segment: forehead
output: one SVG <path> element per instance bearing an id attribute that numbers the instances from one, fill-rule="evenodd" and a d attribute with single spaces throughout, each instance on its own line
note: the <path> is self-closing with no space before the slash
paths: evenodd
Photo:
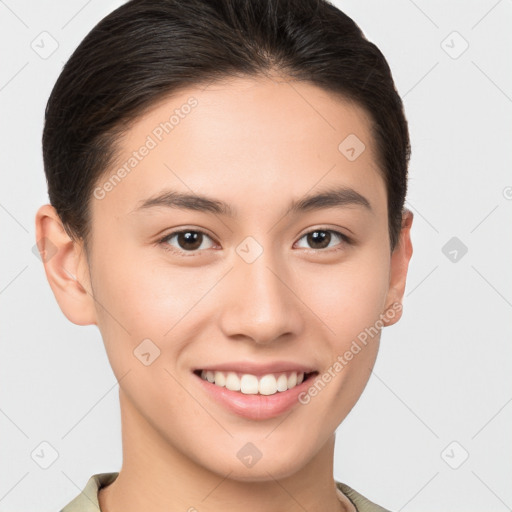
<path id="1" fill-rule="evenodd" d="M 365 111 L 356 104 L 308 83 L 279 78 L 234 78 L 182 90 L 160 101 L 134 123 L 119 142 L 117 160 L 97 183 L 101 187 L 108 181 L 113 182 L 99 208 L 115 208 L 117 213 L 135 207 L 138 202 L 165 187 L 190 192 L 213 195 L 240 208 L 260 205 L 265 198 L 271 202 L 281 196 L 297 198 L 314 189 L 340 184 L 361 191 L 385 215 L 386 203 L 384 183 L 377 165 L 377 157 L 371 132 L 371 120 Z"/>

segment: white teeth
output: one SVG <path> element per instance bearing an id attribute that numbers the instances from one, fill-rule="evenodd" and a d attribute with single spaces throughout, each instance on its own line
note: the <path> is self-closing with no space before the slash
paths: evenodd
<path id="1" fill-rule="evenodd" d="M 248 374 L 244 374 L 241 379 L 241 384 L 240 389 L 242 393 L 247 394 L 258 394 L 258 380 L 256 376 Z"/>
<path id="2" fill-rule="evenodd" d="M 296 373 L 292 373 L 288 378 L 287 383 L 288 388 L 293 387 L 297 384 L 297 375 Z M 301 374 L 302 376 L 304 375 L 302 374 Z"/>
<path id="3" fill-rule="evenodd" d="M 229 390 L 236 391 L 240 391 L 241 387 L 241 383 L 240 380 L 236 374 L 230 371 L 227 375 L 225 383 L 225 387 Z"/>
<path id="4" fill-rule="evenodd" d="M 245 394 L 251 394 L 272 395 L 278 392 L 283 392 L 294 387 L 304 381 L 304 373 L 291 372 L 290 374 L 280 373 L 277 377 L 273 374 L 267 374 L 258 379 L 257 376 L 250 374 L 242 374 L 240 378 L 236 372 L 227 372 L 207 370 L 209 371 L 202 370 L 201 374 L 201 378 L 220 387 L 225 387 L 229 390 L 234 391 L 240 391 Z"/>
<path id="5" fill-rule="evenodd" d="M 287 390 L 288 388 L 288 380 L 286 374 L 282 374 L 278 377 L 277 382 L 277 391 L 282 392 Z M 295 373 L 292 375 L 296 375 Z"/>
<path id="6" fill-rule="evenodd" d="M 262 377 L 259 382 L 259 393 L 263 395 L 271 395 L 277 393 L 277 385 L 275 376 L 271 374 Z"/>
<path id="7" fill-rule="evenodd" d="M 226 385 L 226 377 L 224 373 L 219 371 L 216 371 L 214 375 L 214 381 L 218 386 L 223 387 Z"/>

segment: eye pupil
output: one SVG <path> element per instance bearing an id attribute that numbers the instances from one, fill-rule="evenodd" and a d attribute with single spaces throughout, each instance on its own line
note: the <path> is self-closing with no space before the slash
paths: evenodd
<path id="1" fill-rule="evenodd" d="M 178 234 L 177 237 L 178 244 L 184 249 L 190 250 L 194 250 L 200 247 L 202 240 L 202 233 L 197 232 L 193 231 L 185 231 Z"/>
<path id="2" fill-rule="evenodd" d="M 312 243 L 313 248 L 324 248 L 328 246 L 330 242 L 331 236 L 330 232 L 323 230 L 318 230 L 312 232 L 308 234 L 308 243 Z M 320 243 L 320 247 L 313 245 Z"/>

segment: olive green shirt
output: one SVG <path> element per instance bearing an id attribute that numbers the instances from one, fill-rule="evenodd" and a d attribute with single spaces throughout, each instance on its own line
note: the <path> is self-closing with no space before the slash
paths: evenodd
<path id="1" fill-rule="evenodd" d="M 101 512 L 98 500 L 98 493 L 101 488 L 110 484 L 117 478 L 119 472 L 110 472 L 108 473 L 102 473 L 91 476 L 82 492 L 64 507 L 60 512 Z M 353 504 L 358 512 L 388 512 L 390 511 L 370 501 L 347 485 L 340 482 L 336 482 L 337 487 Z"/>

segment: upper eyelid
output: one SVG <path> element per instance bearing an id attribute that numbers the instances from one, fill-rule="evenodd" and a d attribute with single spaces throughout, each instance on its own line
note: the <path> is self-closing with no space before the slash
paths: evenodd
<path id="1" fill-rule="evenodd" d="M 309 230 L 304 232 L 297 238 L 298 240 L 302 238 L 308 234 L 312 233 L 316 231 L 323 231 L 332 232 L 339 235 L 341 237 L 350 240 L 350 237 L 338 229 L 320 226 Z"/>

